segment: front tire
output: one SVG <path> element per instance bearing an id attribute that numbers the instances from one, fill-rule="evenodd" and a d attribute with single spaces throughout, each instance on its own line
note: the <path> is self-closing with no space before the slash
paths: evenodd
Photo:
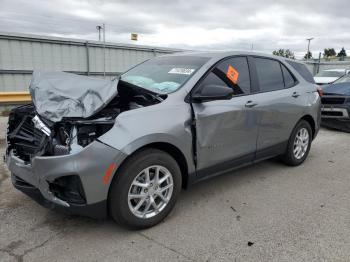
<path id="1" fill-rule="evenodd" d="M 151 227 L 159 223 L 168 215 L 175 205 L 178 195 L 181 189 L 181 171 L 175 159 L 165 152 L 157 149 L 145 149 L 136 153 L 129 158 L 116 173 L 111 185 L 108 202 L 110 215 L 117 223 L 130 228 L 138 229 Z"/>
<path id="2" fill-rule="evenodd" d="M 288 165 L 293 166 L 297 166 L 303 163 L 307 157 L 309 153 L 311 147 L 312 137 L 312 130 L 310 124 L 304 120 L 300 120 L 293 130 L 293 131 L 289 139 L 287 149 L 285 153 L 282 157 L 282 160 Z"/>

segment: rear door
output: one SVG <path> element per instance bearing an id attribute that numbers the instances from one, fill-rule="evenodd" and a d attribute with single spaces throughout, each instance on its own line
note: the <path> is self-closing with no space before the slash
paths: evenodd
<path id="1" fill-rule="evenodd" d="M 303 99 L 298 89 L 298 83 L 290 71 L 280 61 L 263 57 L 255 57 L 250 59 L 253 63 L 254 70 L 258 84 L 258 92 L 256 95 L 257 105 L 254 109 L 259 116 L 259 129 L 257 143 L 257 153 L 256 158 L 259 159 L 282 153 L 285 149 L 292 130 L 302 113 L 303 108 L 297 105 L 301 104 L 299 100 Z"/>
<path id="2" fill-rule="evenodd" d="M 247 57 L 242 56 L 227 59 L 217 64 L 204 78 L 195 88 L 200 88 L 205 85 L 224 85 L 233 89 L 235 94 L 233 98 L 229 100 L 212 101 L 192 104 L 196 121 L 197 173 L 199 177 L 210 175 L 246 162 L 252 161 L 256 150 L 257 131 L 257 117 L 251 109 L 249 104 L 253 99 L 251 96 L 251 82 Z"/>

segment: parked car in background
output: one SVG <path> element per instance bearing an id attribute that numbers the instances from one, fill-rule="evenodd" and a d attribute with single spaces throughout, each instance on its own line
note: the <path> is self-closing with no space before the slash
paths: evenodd
<path id="1" fill-rule="evenodd" d="M 312 77 L 305 65 L 295 60 L 249 52 L 201 52 L 168 55 L 154 58 L 138 65 L 112 81 L 93 79 L 66 73 L 34 72 L 30 88 L 33 104 L 13 109 L 9 116 L 7 140 L 6 162 L 11 173 L 14 186 L 47 207 L 63 209 L 69 212 L 96 217 L 104 217 L 108 214 L 120 224 L 135 228 L 150 227 L 162 221 L 172 209 L 181 190 L 196 182 L 248 164 L 278 156 L 288 165 L 297 166 L 304 162 L 320 127 L 320 96 Z"/>
<path id="2" fill-rule="evenodd" d="M 322 102 L 322 110 L 321 108 L 322 116 L 322 125 L 327 127 L 336 129 L 348 132 L 350 132 L 350 74 L 348 74 L 337 80 L 332 84 L 322 87 L 323 91 Z"/>
<path id="3" fill-rule="evenodd" d="M 346 69 L 328 69 L 320 72 L 314 76 L 314 82 L 315 80 L 316 84 L 321 85 L 333 83 L 335 81 L 346 74 L 348 74 L 350 70 Z"/>

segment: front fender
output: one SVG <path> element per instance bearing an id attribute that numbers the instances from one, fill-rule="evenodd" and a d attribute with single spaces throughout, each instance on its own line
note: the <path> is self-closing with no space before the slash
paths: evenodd
<path id="1" fill-rule="evenodd" d="M 115 125 L 106 133 L 99 138 L 100 141 L 122 152 L 127 155 L 130 155 L 139 149 L 153 143 L 165 143 L 173 145 L 180 150 L 186 159 L 189 170 L 189 172 L 194 171 L 194 167 L 192 153 L 192 137 L 190 125 L 189 125 L 191 117 L 190 108 L 182 104 L 180 105 L 171 105 L 167 106 L 157 105 L 125 112 L 121 114 L 117 117 Z"/>

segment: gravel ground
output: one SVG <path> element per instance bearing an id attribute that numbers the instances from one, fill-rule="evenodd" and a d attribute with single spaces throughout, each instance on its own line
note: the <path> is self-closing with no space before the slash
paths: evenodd
<path id="1" fill-rule="evenodd" d="M 3 163 L 0 167 L 0 261 L 184 261 L 349 261 L 350 256 L 350 157 L 350 134 L 327 130 L 322 130 L 314 143 L 308 159 L 303 165 L 295 168 L 287 167 L 275 160 L 267 161 L 202 182 L 183 192 L 174 210 L 164 222 L 153 228 L 141 231 L 129 231 L 119 227 L 109 220 L 97 221 L 82 217 L 64 215 L 42 208 L 23 194 L 12 187 L 7 169 Z M 1 142 L 1 153 L 4 153 L 4 142 Z"/>

